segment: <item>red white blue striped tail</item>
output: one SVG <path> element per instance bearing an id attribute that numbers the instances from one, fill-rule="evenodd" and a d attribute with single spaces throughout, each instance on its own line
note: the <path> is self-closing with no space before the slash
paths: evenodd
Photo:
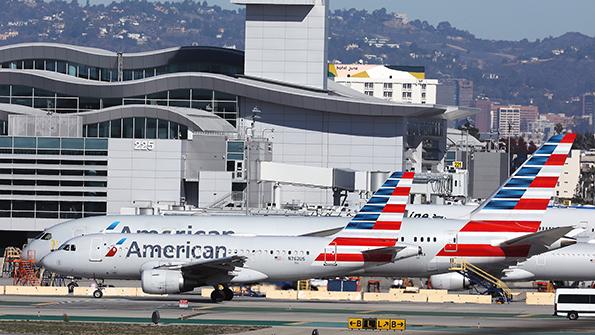
<path id="1" fill-rule="evenodd" d="M 545 143 L 518 169 L 514 173 L 500 189 L 471 214 L 471 221 L 540 221 L 544 214 L 553 195 L 567 157 L 577 134 L 568 133 L 554 136 Z"/>
<path id="2" fill-rule="evenodd" d="M 447 244 L 436 256 L 472 258 L 475 262 L 480 258 L 518 258 L 527 257 L 530 251 L 531 245 L 525 245 L 510 247 L 501 247 L 493 244 L 495 238 L 504 241 L 535 233 L 539 230 L 544 214 L 551 199 L 576 135 L 571 133 L 553 136 L 537 150 L 506 182 L 500 189 L 471 214 L 470 219 L 458 233 L 458 244 Z"/>
<path id="3" fill-rule="evenodd" d="M 362 251 L 395 246 L 399 235 L 414 177 L 414 172 L 394 172 L 359 211 L 344 229 L 336 234 L 329 245 L 336 250 L 336 255 L 322 252 L 315 261 L 320 262 L 332 258 L 339 262 L 387 262 L 393 257 L 392 253 L 367 255 L 362 254 Z"/>

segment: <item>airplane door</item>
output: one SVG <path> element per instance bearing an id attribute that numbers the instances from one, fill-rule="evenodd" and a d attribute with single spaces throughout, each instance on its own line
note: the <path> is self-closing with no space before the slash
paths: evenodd
<path id="1" fill-rule="evenodd" d="M 458 241 L 459 243 L 458 233 L 452 233 L 447 236 L 449 236 L 444 247 L 445 252 L 457 252 L 458 250 Z"/>
<path id="2" fill-rule="evenodd" d="M 332 243 L 332 244 L 325 247 L 324 258 L 324 266 L 336 266 L 337 264 L 337 247 L 336 243 Z"/>
<path id="3" fill-rule="evenodd" d="M 102 256 L 102 243 L 103 243 L 102 239 L 93 239 L 91 244 L 90 247 L 90 251 L 89 260 L 93 262 L 101 262 L 103 257 Z"/>

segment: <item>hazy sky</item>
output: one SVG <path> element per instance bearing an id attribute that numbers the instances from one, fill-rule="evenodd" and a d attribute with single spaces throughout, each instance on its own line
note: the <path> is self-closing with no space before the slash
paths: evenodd
<path id="1" fill-rule="evenodd" d="M 349 8 L 353 7 L 371 10 L 384 7 L 392 11 L 407 14 L 410 19 L 418 19 L 425 20 L 435 25 L 442 21 L 448 21 L 457 28 L 467 30 L 481 38 L 515 40 L 526 38 L 532 40 L 549 36 L 557 36 L 567 32 L 580 32 L 587 35 L 595 36 L 595 0 L 589 0 L 364 0 L 331 0 L 331 8 Z M 235 8 L 228 0 L 206 0 L 211 4 L 215 4 L 228 8 Z M 112 0 L 91 0 L 92 3 L 108 3 Z"/>

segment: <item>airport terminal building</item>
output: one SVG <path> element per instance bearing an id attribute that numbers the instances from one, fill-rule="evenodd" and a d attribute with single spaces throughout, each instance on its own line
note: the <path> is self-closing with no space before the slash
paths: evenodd
<path id="1" fill-rule="evenodd" d="M 319 15 L 317 0 L 291 5 L 284 15 L 297 15 L 301 18 L 281 17 L 272 22 L 266 13 L 278 11 L 279 1 L 260 1 L 257 5 L 247 1 L 235 1 L 247 5 L 247 52 L 213 47 L 184 47 L 130 54 L 77 46 L 49 43 L 34 43 L 11 45 L 0 48 L 0 207 L 0 231 L 37 231 L 66 219 L 120 212 L 121 207 L 186 204 L 199 207 L 236 206 L 262 207 L 286 204 L 336 204 L 337 192 L 367 191 L 366 172 L 399 170 L 435 171 L 441 167 L 446 148 L 446 120 L 467 116 L 472 110 L 428 104 L 400 104 L 364 95 L 326 79 L 326 35 L 314 42 L 300 32 L 302 23 L 325 25 L 326 15 Z M 293 41 L 271 45 L 265 25 L 285 21 L 286 38 L 304 39 L 309 46 L 324 53 L 321 59 L 291 58 Z M 293 63 L 304 61 L 309 75 L 292 77 L 286 70 L 300 69 Z M 272 52 L 276 45 L 286 50 Z"/>

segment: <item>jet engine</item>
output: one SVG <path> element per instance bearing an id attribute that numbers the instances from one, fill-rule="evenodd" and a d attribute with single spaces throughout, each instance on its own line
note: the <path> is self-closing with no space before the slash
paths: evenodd
<path id="1" fill-rule="evenodd" d="M 181 271 L 176 270 L 152 269 L 148 269 L 141 272 L 141 284 L 143 292 L 151 294 L 175 294 L 190 291 L 197 287 L 197 283 L 188 282 L 184 277 Z"/>
<path id="2" fill-rule="evenodd" d="M 434 275 L 430 276 L 431 287 L 435 289 L 454 290 L 460 290 L 468 288 L 470 285 L 470 281 L 462 275 L 458 273 L 449 273 Z"/>

